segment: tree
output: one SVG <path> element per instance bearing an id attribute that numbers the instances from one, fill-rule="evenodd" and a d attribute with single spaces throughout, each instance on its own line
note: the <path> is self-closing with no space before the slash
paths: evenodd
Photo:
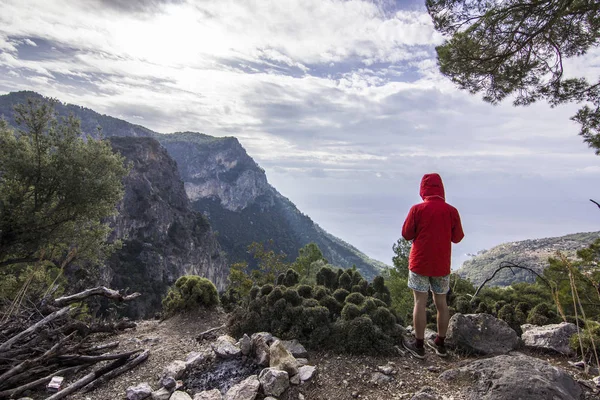
<path id="1" fill-rule="evenodd" d="M 409 274 L 409 258 L 411 246 L 411 242 L 404 239 L 405 238 L 400 238 L 394 243 L 392 248 L 395 254 L 392 259 L 393 264 L 396 272 L 402 279 L 407 279 Z"/>
<path id="2" fill-rule="evenodd" d="M 554 106 L 568 102 L 587 103 L 571 118 L 582 125 L 580 134 L 586 143 L 600 156 L 600 81 L 588 82 L 586 78 L 565 77 L 563 60 L 583 55 L 600 44 L 600 2 L 592 0 L 426 0 L 427 9 L 433 20 L 436 30 L 451 37 L 444 43 L 436 48 L 440 70 L 461 88 L 473 93 L 483 92 L 485 101 L 496 104 L 508 96 L 514 96 L 514 105 L 523 106 L 544 99 Z"/>
<path id="3" fill-rule="evenodd" d="M 122 178 L 128 173 L 123 158 L 113 152 L 108 141 L 82 137 L 79 121 L 72 116 L 58 122 L 54 112 L 54 100 L 44 102 L 28 100 L 26 104 L 15 106 L 15 119 L 22 128 L 15 130 L 9 127 L 5 121 L 0 121 L 0 268 L 18 264 L 45 262 L 61 267 L 78 258 L 92 263 L 102 260 L 111 248 L 105 241 L 110 230 L 106 219 L 116 213 L 116 205 L 123 197 Z"/>
<path id="4" fill-rule="evenodd" d="M 258 262 L 258 270 L 253 270 L 251 273 L 252 280 L 260 286 L 269 283 L 273 284 L 279 274 L 283 273 L 290 267 L 285 261 L 287 255 L 282 252 L 277 253 L 273 250 L 266 247 L 264 243 L 253 242 L 248 246 L 248 250 Z M 274 243 L 271 239 L 268 244 L 271 248 Z"/>
<path id="5" fill-rule="evenodd" d="M 319 265 L 314 263 L 318 261 L 322 261 L 327 265 L 327 261 L 316 243 L 310 243 L 299 249 L 298 256 L 291 266 L 300 276 L 302 281 L 304 282 L 305 278 L 309 278 L 316 274 L 316 270 Z"/>

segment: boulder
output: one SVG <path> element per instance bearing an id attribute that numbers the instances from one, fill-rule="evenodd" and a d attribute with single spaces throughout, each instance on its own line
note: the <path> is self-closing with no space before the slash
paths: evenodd
<path id="1" fill-rule="evenodd" d="M 540 399 L 569 400 L 580 399 L 581 389 L 571 376 L 561 369 L 553 366 L 545 361 L 518 353 L 512 353 L 508 355 L 502 355 L 474 361 L 462 367 L 445 371 L 440 375 L 440 379 L 450 381 L 457 381 L 467 385 L 463 390 L 466 400 L 536 400 Z"/>
<path id="2" fill-rule="evenodd" d="M 296 360 L 288 350 L 284 346 L 281 341 L 277 340 L 271 344 L 269 349 L 270 357 L 269 367 L 285 371 L 291 376 L 298 374 L 298 364 Z"/>
<path id="3" fill-rule="evenodd" d="M 305 366 L 301 366 L 298 370 L 298 375 L 301 381 L 304 382 L 309 380 L 313 378 L 313 377 L 316 373 L 316 367 L 307 365 Z"/>
<path id="4" fill-rule="evenodd" d="M 222 400 L 222 396 L 219 390 L 217 389 L 212 389 L 214 390 L 205 391 L 198 393 L 195 394 L 193 400 Z"/>
<path id="5" fill-rule="evenodd" d="M 169 400 L 171 393 L 168 389 L 164 387 L 156 391 L 152 392 L 151 396 L 152 400 Z"/>
<path id="6" fill-rule="evenodd" d="M 571 355 L 573 352 L 569 345 L 569 341 L 572 335 L 577 332 L 577 328 L 575 324 L 563 322 L 559 324 L 554 324 L 542 326 L 524 325 L 521 327 L 523 331 L 521 338 L 525 346 L 532 348 L 556 351 L 557 352 L 566 355 Z"/>
<path id="7" fill-rule="evenodd" d="M 258 393 L 260 387 L 260 383 L 256 375 L 252 375 L 243 381 L 236 385 L 235 385 L 228 390 L 224 397 L 224 400 L 254 400 Z"/>
<path id="8" fill-rule="evenodd" d="M 263 366 L 269 366 L 270 360 L 270 355 L 269 344 L 271 343 L 272 337 L 270 334 L 262 333 L 252 334 L 251 341 L 251 348 L 253 349 L 254 357 L 256 364 Z"/>
<path id="9" fill-rule="evenodd" d="M 289 376 L 287 372 L 272 368 L 264 368 L 259 375 L 259 380 L 262 386 L 263 391 L 265 395 L 270 396 L 280 396 L 288 388 L 290 384 L 289 380 Z"/>
<path id="10" fill-rule="evenodd" d="M 128 387 L 126 390 L 126 396 L 128 400 L 140 400 L 145 399 L 151 396 L 152 392 L 153 391 L 151 387 L 148 383 L 144 382 L 136 386 Z"/>
<path id="11" fill-rule="evenodd" d="M 174 391 L 169 400 L 192 400 L 192 399 L 186 392 L 180 391 Z"/>
<path id="12" fill-rule="evenodd" d="M 177 360 L 172 362 L 164 368 L 161 377 L 161 381 L 166 378 L 172 378 L 176 380 L 182 377 L 187 367 L 186 362 L 179 360 Z M 163 386 L 167 386 L 164 383 Z"/>
<path id="13" fill-rule="evenodd" d="M 245 333 L 241 339 L 240 338 L 239 344 L 242 354 L 242 355 L 247 356 L 251 353 L 252 345 L 252 341 L 250 337 L 246 334 Z"/>
<path id="14" fill-rule="evenodd" d="M 516 332 L 505 322 L 496 318 L 489 314 L 462 314 L 458 313 L 453 315 L 450 320 L 446 340 L 447 346 L 455 348 L 463 352 L 471 354 L 505 354 L 517 348 L 519 344 L 519 339 Z"/>
<path id="15" fill-rule="evenodd" d="M 308 357 L 308 353 L 306 349 L 300 344 L 298 340 L 294 339 L 290 341 L 282 341 L 282 343 L 287 350 L 296 358 L 304 358 Z"/>
<path id="16" fill-rule="evenodd" d="M 218 337 L 216 341 L 212 344 L 212 348 L 215 353 L 217 357 L 226 359 L 231 358 L 238 357 L 241 353 L 241 349 L 237 346 L 235 341 L 232 337 L 227 335 L 223 335 Z"/>

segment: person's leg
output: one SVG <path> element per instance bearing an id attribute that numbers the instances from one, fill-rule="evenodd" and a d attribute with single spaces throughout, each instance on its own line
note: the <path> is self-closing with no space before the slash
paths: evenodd
<path id="1" fill-rule="evenodd" d="M 413 290 L 414 298 L 413 321 L 414 335 L 416 339 L 422 343 L 426 326 L 426 309 L 428 297 L 428 292 L 422 292 Z"/>
<path id="2" fill-rule="evenodd" d="M 438 337 L 445 338 L 447 331 L 449 320 L 449 312 L 447 303 L 446 298 L 446 294 L 438 294 L 434 293 L 433 296 L 434 301 L 437 311 L 437 325 Z"/>

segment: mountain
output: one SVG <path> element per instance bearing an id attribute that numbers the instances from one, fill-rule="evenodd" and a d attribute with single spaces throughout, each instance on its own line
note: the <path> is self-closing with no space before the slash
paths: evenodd
<path id="1" fill-rule="evenodd" d="M 202 212 L 208 219 L 217 236 L 221 248 L 226 251 L 230 262 L 248 261 L 252 266 L 254 262 L 246 247 L 253 242 L 262 242 L 273 240 L 274 250 L 286 253 L 289 261 L 295 259 L 300 248 L 315 241 L 331 264 L 345 268 L 355 265 L 365 277 L 372 278 L 386 268 L 385 264 L 370 258 L 351 245 L 329 234 L 312 221 L 308 216 L 300 212 L 295 205 L 269 184 L 264 170 L 249 156 L 236 138 L 232 137 L 219 138 L 199 133 L 188 132 L 171 134 L 160 134 L 138 125 L 134 125 L 118 119 L 96 113 L 92 110 L 74 105 L 58 103 L 56 109 L 59 115 L 67 115 L 71 113 L 81 119 L 83 132 L 95 135 L 99 126 L 105 136 L 148 136 L 156 138 L 167 150 L 170 156 L 175 160 L 193 209 Z M 15 104 L 22 103 L 29 97 L 44 98 L 35 92 L 14 92 L 0 97 L 0 113 L 13 125 L 12 110 Z"/>
<path id="2" fill-rule="evenodd" d="M 147 317 L 161 308 L 161 299 L 169 288 L 181 275 L 194 274 L 206 277 L 212 281 L 219 290 L 224 290 L 228 271 L 226 260 L 206 218 L 201 214 L 192 210 L 174 161 L 156 139 L 144 137 L 109 137 L 113 150 L 123 155 L 132 168 L 124 180 L 125 195 L 118 207 L 118 214 L 110 220 L 112 231 L 109 241 L 121 240 L 123 244 L 109 259 L 103 272 L 103 279 L 113 288 L 127 288 L 144 294 L 127 310 L 132 317 Z"/>
<path id="3" fill-rule="evenodd" d="M 571 234 L 566 236 L 527 240 L 501 244 L 490 249 L 481 251 L 472 258 L 464 262 L 461 268 L 456 271 L 461 277 L 469 279 L 477 285 L 490 276 L 503 261 L 507 261 L 533 269 L 540 274 L 548 264 L 548 258 L 556 255 L 557 250 L 568 256 L 574 256 L 576 251 L 587 246 L 600 237 L 600 232 Z M 499 272 L 494 279 L 487 284 L 493 286 L 507 286 L 517 282 L 535 282 L 535 276 L 525 270 L 515 269 L 515 274 L 506 269 Z"/>

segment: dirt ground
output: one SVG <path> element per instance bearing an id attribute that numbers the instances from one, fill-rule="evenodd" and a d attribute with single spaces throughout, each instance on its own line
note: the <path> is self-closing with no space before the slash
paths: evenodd
<path id="1" fill-rule="evenodd" d="M 446 400 L 455 400 L 464 399 L 460 384 L 450 384 L 437 378 L 440 373 L 470 361 L 471 359 L 451 354 L 448 358 L 441 358 L 429 351 L 426 360 L 418 360 L 407 355 L 391 355 L 378 357 L 345 355 L 328 352 L 309 352 L 309 364 L 317 366 L 317 376 L 313 380 L 298 386 L 292 386 L 279 400 L 295 400 L 303 398 L 307 400 L 339 400 L 352 399 L 375 400 L 409 399 L 416 393 L 424 390 Z M 150 357 L 145 363 L 91 392 L 84 394 L 77 393 L 66 398 L 77 400 L 108 400 L 124 399 L 126 388 L 147 381 L 154 389 L 158 389 L 158 378 L 164 366 L 175 360 L 185 360 L 187 354 L 193 351 L 202 351 L 210 348 L 210 339 L 199 343 L 195 338 L 199 333 L 224 324 L 227 318 L 223 312 L 205 312 L 179 316 L 164 321 L 152 320 L 139 322 L 137 328 L 115 335 L 106 335 L 100 338 L 100 342 L 120 341 L 118 352 L 139 349 L 150 349 Z M 586 380 L 581 371 L 569 365 L 567 357 L 561 357 L 537 352 L 524 351 L 524 353 L 541 358 L 568 371 L 577 379 Z M 373 376 L 380 366 L 392 366 L 394 370 L 388 382 L 373 382 Z M 600 398 L 599 394 L 587 390 L 585 399 Z M 31 397 L 38 399 L 45 398 L 45 393 L 30 393 Z"/>

